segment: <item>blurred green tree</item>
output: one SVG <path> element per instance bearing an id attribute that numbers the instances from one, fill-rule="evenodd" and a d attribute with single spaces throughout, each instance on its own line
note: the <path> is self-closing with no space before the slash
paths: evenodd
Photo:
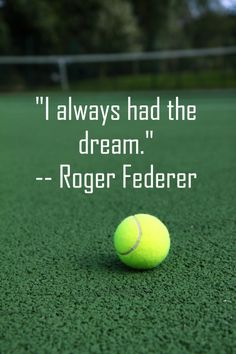
<path id="1" fill-rule="evenodd" d="M 7 24 L 0 16 L 0 54 L 2 53 L 6 54 L 10 52 L 11 46 L 11 41 L 10 37 L 9 28 Z"/>
<path id="2" fill-rule="evenodd" d="M 65 24 L 62 35 L 66 39 L 64 49 L 68 52 L 84 53 L 105 52 L 133 51 L 141 49 L 141 36 L 139 28 L 130 3 L 124 0 L 113 0 L 112 2 L 109 0 L 88 0 L 84 2 L 76 0 L 72 0 L 67 5 L 67 2 L 63 0 L 60 7 L 60 17 L 64 14 L 66 8 L 66 17 L 71 20 L 67 20 Z"/>
<path id="3" fill-rule="evenodd" d="M 39 0 L 41 1 L 33 0 L 29 1 L 25 0 L 8 0 L 2 10 L 3 14 L 3 21 L 8 24 L 10 30 L 11 44 L 11 48 L 12 54 L 30 54 L 49 53 L 52 49 L 55 51 L 59 45 L 60 39 L 57 34 L 56 25 L 58 21 L 57 15 L 48 0 Z"/>
<path id="4" fill-rule="evenodd" d="M 170 0 L 168 4 L 168 10 L 165 23 L 160 29 L 157 34 L 154 44 L 156 49 L 179 49 L 184 48 L 191 47 L 191 39 L 188 32 L 185 29 L 186 24 L 192 22 L 192 15 L 191 10 L 189 6 L 189 1 L 183 0 Z"/>
<path id="5" fill-rule="evenodd" d="M 112 2 L 109 0 L 104 1 L 98 14 L 94 35 L 92 38 L 92 42 L 95 51 L 109 52 L 130 51 L 141 51 L 142 48 L 141 43 L 141 31 L 140 31 L 137 23 L 136 18 L 133 13 L 131 4 L 123 0 L 113 0 Z"/>
<path id="6" fill-rule="evenodd" d="M 114 0 L 112 3 L 108 0 L 89 0 L 85 1 L 72 0 L 69 2 L 65 0 L 58 1 L 52 0 L 30 0 L 8 0 L 5 6 L 2 10 L 3 14 L 0 29 L 0 49 L 2 53 L 6 53 L 10 42 L 12 54 L 17 54 L 82 53 L 103 52 L 132 51 L 141 49 L 140 32 L 130 3 L 124 0 Z M 8 37 L 7 35 L 8 25 L 10 29 Z"/>
<path id="7" fill-rule="evenodd" d="M 191 43 L 193 47 L 203 47 L 232 46 L 236 44 L 236 17 L 229 14 L 215 13 L 209 11 L 198 17 L 192 22 L 186 24 L 185 29 L 191 39 Z"/>
<path id="8" fill-rule="evenodd" d="M 115 0 L 39 0 L 6 0 L 0 10 L 0 54 L 65 54 L 132 51 L 196 47 L 235 45 L 236 40 L 235 29 L 236 25 L 235 14 L 230 14 L 224 11 L 218 0 L 217 5 L 211 0 Z"/>
<path id="9" fill-rule="evenodd" d="M 132 4 L 140 26 L 143 33 L 143 43 L 145 50 L 152 50 L 156 49 L 156 39 L 158 34 L 165 26 L 168 16 L 169 8 L 171 0 L 151 0 L 147 1 L 139 0 L 129 0 Z"/>

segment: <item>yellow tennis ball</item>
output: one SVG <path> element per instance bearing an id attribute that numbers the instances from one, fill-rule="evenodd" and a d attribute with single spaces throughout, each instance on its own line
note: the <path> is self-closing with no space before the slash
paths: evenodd
<path id="1" fill-rule="evenodd" d="M 114 235 L 114 245 L 118 256 L 123 263 L 135 269 L 150 269 L 155 267 L 163 261 L 168 254 L 170 246 L 170 240 L 169 233 L 165 225 L 157 218 L 151 215 L 145 214 L 137 214 L 137 215 L 126 217 L 118 226 Z"/>

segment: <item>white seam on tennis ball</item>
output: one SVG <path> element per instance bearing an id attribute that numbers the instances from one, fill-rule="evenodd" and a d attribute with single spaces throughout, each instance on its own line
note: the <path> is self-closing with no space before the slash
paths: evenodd
<path id="1" fill-rule="evenodd" d="M 138 235 L 136 243 L 127 251 L 125 252 L 119 252 L 120 255 L 127 255 L 129 254 L 136 249 L 139 245 L 141 240 L 142 232 L 141 226 L 139 222 L 139 221 L 135 215 L 133 217 L 137 225 L 138 229 Z"/>

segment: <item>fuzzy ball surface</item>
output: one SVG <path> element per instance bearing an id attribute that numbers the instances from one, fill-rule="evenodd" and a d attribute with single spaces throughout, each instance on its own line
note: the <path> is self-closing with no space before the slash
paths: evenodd
<path id="1" fill-rule="evenodd" d="M 114 244 L 117 255 L 123 263 L 132 268 L 139 269 L 152 269 L 162 262 L 168 254 L 170 246 L 170 238 L 168 230 L 166 227 L 158 218 L 148 214 L 138 214 L 125 218 L 118 226 L 114 235 Z"/>

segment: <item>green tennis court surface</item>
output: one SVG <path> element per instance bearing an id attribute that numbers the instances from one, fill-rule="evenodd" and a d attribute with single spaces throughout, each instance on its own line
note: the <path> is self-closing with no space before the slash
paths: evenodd
<path id="1" fill-rule="evenodd" d="M 0 198 L 0 238 L 1 242 L 0 261 L 1 266 L 0 279 L 0 353 L 28 353 L 118 353 L 122 354 L 167 353 L 220 353 L 233 353 L 236 344 L 233 329 L 233 298 L 235 269 L 232 264 L 234 258 L 235 216 L 235 163 L 236 91 L 185 91 L 179 92 L 167 92 L 131 93 L 137 103 L 153 104 L 156 96 L 160 95 L 164 102 L 178 95 L 185 103 L 196 104 L 198 108 L 198 121 L 186 123 L 180 122 L 141 123 L 128 125 L 125 119 L 106 126 L 90 123 L 43 121 L 43 108 L 35 106 L 35 94 L 1 95 L 0 100 L 1 187 Z M 156 215 L 166 224 L 170 232 L 172 243 L 170 254 L 161 266 L 151 271 L 132 271 L 124 267 L 116 257 L 113 249 L 112 236 L 117 225 L 124 217 L 141 212 Z M 121 189 L 119 180 L 108 190 L 99 190 L 87 195 L 76 189 L 59 189 L 59 167 L 60 163 L 70 163 L 76 171 L 114 171 L 119 174 L 123 163 L 131 163 L 135 170 L 145 172 L 152 163 L 162 171 L 198 172 L 198 178 L 191 190 L 174 188 L 162 190 L 132 189 Z M 77 143 L 86 128 L 93 137 L 137 137 L 144 140 L 143 146 L 145 154 L 141 156 L 79 156 Z M 124 108 L 128 94 L 122 93 L 87 94 L 73 93 L 73 99 L 78 103 L 120 104 Z M 50 97 L 58 104 L 67 100 L 61 93 L 49 93 Z M 154 130 L 155 138 L 150 141 L 143 139 L 147 128 Z M 52 176 L 53 182 L 35 182 L 36 176 Z"/>

